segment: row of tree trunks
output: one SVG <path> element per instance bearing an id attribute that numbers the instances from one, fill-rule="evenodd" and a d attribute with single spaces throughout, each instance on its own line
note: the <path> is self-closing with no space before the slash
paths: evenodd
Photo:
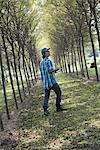
<path id="1" fill-rule="evenodd" d="M 59 61 L 61 62 L 62 68 L 66 73 L 69 72 L 80 74 L 88 79 L 92 78 L 91 77 L 91 72 L 89 68 L 88 70 L 88 62 L 87 64 L 88 59 L 87 57 L 88 49 L 92 50 L 93 54 L 93 62 L 90 62 L 90 66 L 92 63 L 95 73 L 95 77 L 93 74 L 92 79 L 95 78 L 98 82 L 99 80 L 99 66 L 97 62 L 96 53 L 96 49 L 100 48 L 100 40 L 99 21 L 99 0 L 85 0 L 87 1 L 81 0 L 76 0 L 76 3 L 70 2 L 64 2 L 56 3 L 59 5 L 56 5 L 52 0 L 52 3 L 55 7 L 55 13 L 54 17 L 56 18 L 56 16 L 58 17 L 56 21 L 55 22 L 55 32 L 52 27 L 52 30 L 51 28 L 52 33 L 51 40 L 52 44 L 54 42 L 55 44 L 51 47 L 54 47 L 57 55 L 57 52 L 61 54 L 62 55 Z M 59 8 L 61 7 L 62 11 L 58 12 Z M 63 55 L 66 55 L 66 61 L 65 60 L 65 56 Z M 66 68 L 66 63 L 67 61 L 67 66 Z M 62 8 L 65 8 L 64 11 Z M 51 16 L 53 15 L 50 12 Z M 76 59 L 75 56 L 75 52 L 76 54 Z M 60 14 L 65 14 L 63 15 Z"/>
<path id="2" fill-rule="evenodd" d="M 27 5 L 27 4 L 31 3 L 28 1 L 24 4 L 21 0 L 16 2 L 12 0 L 8 1 L 1 1 L 0 4 L 0 43 L 0 62 L 1 78 L 2 82 L 1 83 L 1 88 L 2 86 L 5 102 L 5 106 L 8 120 L 9 118 L 10 120 L 10 111 L 9 102 L 7 98 L 7 85 L 10 84 L 13 95 L 14 104 L 17 110 L 19 108 L 18 104 L 23 102 L 27 94 L 26 93 L 30 94 L 31 93 L 31 89 L 34 85 L 37 80 L 36 71 L 36 64 L 34 63 L 34 59 L 30 53 L 30 51 L 32 55 L 35 50 L 34 51 L 33 44 L 35 48 L 36 41 L 35 43 L 35 38 L 33 35 L 36 26 L 36 22 L 38 24 L 38 20 L 37 22 L 36 20 L 34 24 L 34 12 L 33 10 L 30 14 L 31 15 L 27 15 L 27 12 L 23 11 L 27 8 L 27 11 L 30 11 L 31 6 Z M 2 130 L 3 123 L 2 120 L 2 116 L 0 114 L 0 124 Z M 31 43 L 31 49 L 29 46 Z"/>
<path id="3" fill-rule="evenodd" d="M 14 43 L 13 39 L 12 42 L 7 38 L 6 40 L 6 37 L 5 37 L 3 29 L 1 27 L 1 35 L 3 46 L 4 47 L 2 47 L 5 53 L 5 56 L 8 70 L 10 79 L 10 83 L 11 85 L 14 98 L 16 109 L 18 109 L 18 104 L 16 95 L 16 91 L 15 90 L 13 76 L 15 74 L 16 83 L 17 83 L 18 92 L 21 102 L 23 102 L 21 90 L 20 85 L 20 81 L 21 81 L 22 90 L 25 97 L 26 94 L 25 93 L 24 78 L 23 80 L 22 70 L 20 66 L 20 62 L 21 58 L 20 48 L 19 47 L 18 56 L 18 64 L 16 61 L 15 50 Z M 30 95 L 31 81 L 32 81 L 33 86 L 34 84 L 34 80 L 37 81 L 34 65 L 33 61 L 29 56 L 29 60 L 27 59 L 26 58 L 24 54 L 24 59 L 23 68 L 25 79 L 27 84 L 27 88 Z M 2 84 L 4 95 L 5 102 L 5 106 L 6 110 L 7 118 L 10 119 L 10 116 L 8 104 L 7 95 L 5 79 L 5 75 L 3 65 L 2 56 L 2 52 L 0 49 L 0 62 L 2 78 Z M 6 43 L 7 42 L 9 42 L 13 56 L 13 61 L 10 60 L 8 54 Z M 0 116 L 0 125 L 2 131 L 4 129 L 3 125 L 2 116 Z M 19 79 L 18 75 L 20 76 L 20 80 Z M 11 69 L 12 67 L 12 71 Z M 13 74 L 12 73 L 13 70 Z"/>

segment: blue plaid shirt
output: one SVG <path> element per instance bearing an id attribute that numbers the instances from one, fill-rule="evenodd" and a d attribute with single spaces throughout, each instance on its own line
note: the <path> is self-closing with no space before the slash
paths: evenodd
<path id="1" fill-rule="evenodd" d="M 45 57 L 40 63 L 40 68 L 41 78 L 43 82 L 43 87 L 44 89 L 48 89 L 52 87 L 53 85 L 57 83 L 55 78 L 55 74 L 52 72 L 53 68 L 53 65 L 51 60 L 47 57 Z"/>

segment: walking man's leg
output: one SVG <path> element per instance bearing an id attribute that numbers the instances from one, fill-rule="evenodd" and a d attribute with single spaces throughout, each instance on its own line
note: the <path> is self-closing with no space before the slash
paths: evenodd
<path id="1" fill-rule="evenodd" d="M 56 105 L 57 111 L 63 111 L 63 109 L 62 109 L 60 104 L 61 102 L 61 90 L 58 84 L 54 84 L 54 86 L 52 88 L 56 94 L 57 95 L 56 100 Z"/>
<path id="2" fill-rule="evenodd" d="M 44 102 L 43 107 L 45 116 L 46 115 L 48 115 L 48 104 L 50 93 L 50 89 L 48 90 L 49 89 L 45 89 L 45 93 L 43 94 L 45 94 L 44 98 Z"/>

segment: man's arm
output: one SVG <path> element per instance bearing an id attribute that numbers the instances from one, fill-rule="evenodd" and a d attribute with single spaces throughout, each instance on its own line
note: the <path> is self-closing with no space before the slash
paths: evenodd
<path id="1" fill-rule="evenodd" d="M 48 72 L 51 73 L 55 73 L 60 69 L 58 68 L 54 69 L 53 66 L 52 61 L 50 60 L 48 60 L 47 64 L 48 68 Z"/>
<path id="2" fill-rule="evenodd" d="M 54 73 L 52 72 L 56 73 L 58 73 L 56 72 L 60 69 L 58 68 L 54 69 L 49 70 L 49 73 Z"/>

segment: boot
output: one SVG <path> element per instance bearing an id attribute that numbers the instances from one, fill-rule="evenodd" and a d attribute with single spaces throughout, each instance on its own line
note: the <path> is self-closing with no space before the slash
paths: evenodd
<path id="1" fill-rule="evenodd" d="M 43 106 L 44 111 L 44 115 L 46 116 L 50 115 L 49 114 L 47 107 L 45 107 Z"/>
<path id="2" fill-rule="evenodd" d="M 48 111 L 49 110 L 45 111 L 44 110 L 44 115 L 47 116 L 50 114 Z"/>
<path id="3" fill-rule="evenodd" d="M 56 107 L 56 111 L 59 112 L 66 110 L 64 109 L 63 109 L 61 105 L 57 105 Z"/>

